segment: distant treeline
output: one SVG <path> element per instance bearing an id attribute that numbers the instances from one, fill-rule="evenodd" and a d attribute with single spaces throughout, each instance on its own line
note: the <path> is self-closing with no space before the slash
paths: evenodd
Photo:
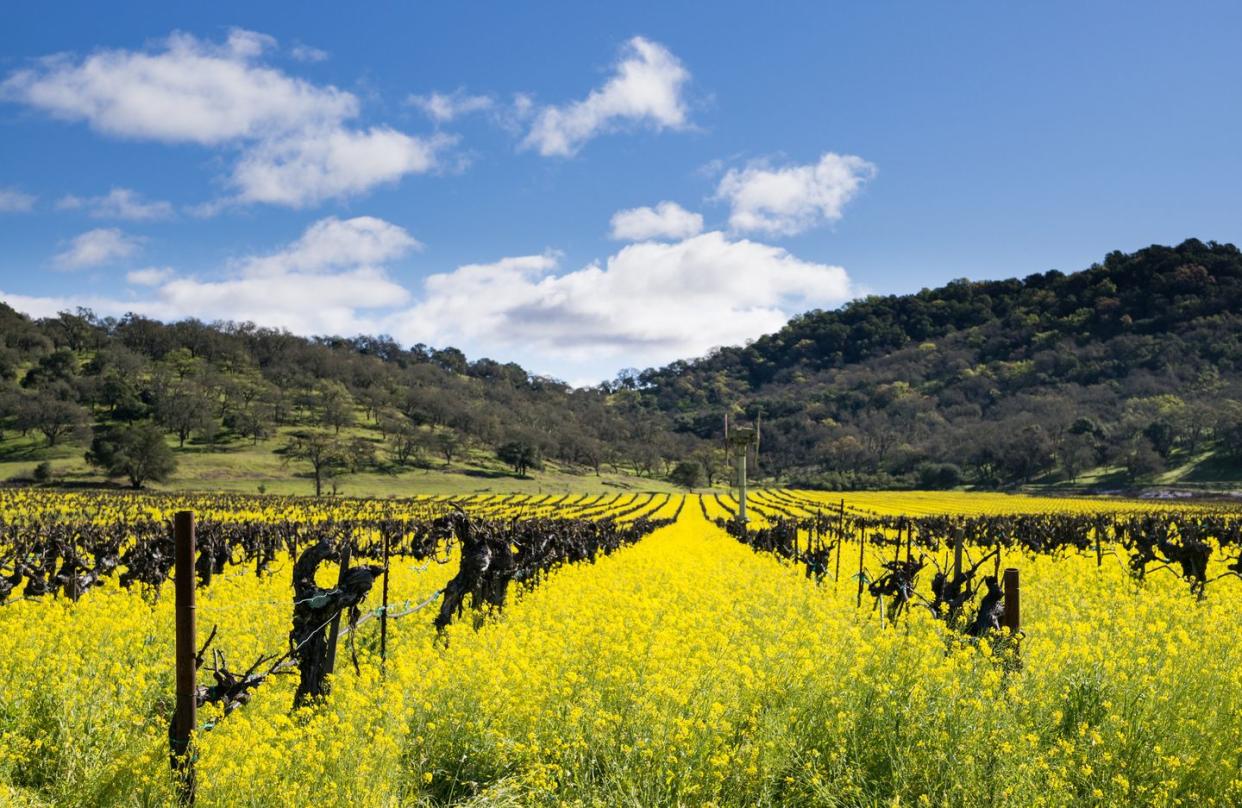
<path id="1" fill-rule="evenodd" d="M 376 438 L 355 443 L 352 461 L 412 464 L 442 454 L 447 462 L 471 445 L 493 448 L 522 472 L 549 457 L 595 472 L 608 465 L 647 475 L 667 472 L 666 463 L 692 454 L 701 441 L 691 436 L 672 434 L 670 418 L 648 411 L 638 392 L 572 388 L 558 380 L 530 374 L 517 364 L 481 359 L 471 362 L 456 348 L 401 347 L 389 337 L 305 338 L 247 323 L 206 323 L 188 320 L 167 324 L 133 314 L 118 319 L 98 317 L 85 309 L 35 321 L 0 303 L 0 413 L 8 429 L 42 433 L 48 444 L 88 439 L 90 427 L 97 433 L 126 424 L 156 424 L 182 444 L 266 439 L 285 426 L 338 435 L 343 427 L 367 426 Z"/>

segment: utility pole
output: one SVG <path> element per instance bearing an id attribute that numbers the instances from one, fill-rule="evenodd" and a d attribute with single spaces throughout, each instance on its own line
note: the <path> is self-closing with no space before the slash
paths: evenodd
<path id="1" fill-rule="evenodd" d="M 739 464 L 739 477 L 738 484 L 740 493 L 739 500 L 739 520 L 744 526 L 748 521 L 746 510 L 747 498 L 747 452 L 744 447 L 740 453 Z"/>
<path id="2" fill-rule="evenodd" d="M 749 427 L 734 427 L 727 433 L 726 440 L 727 446 L 736 452 L 738 457 L 738 478 L 737 482 L 739 493 L 738 500 L 739 504 L 738 521 L 744 527 L 748 521 L 746 509 L 747 503 L 747 457 L 752 445 L 758 450 L 759 434 L 757 428 Z"/>

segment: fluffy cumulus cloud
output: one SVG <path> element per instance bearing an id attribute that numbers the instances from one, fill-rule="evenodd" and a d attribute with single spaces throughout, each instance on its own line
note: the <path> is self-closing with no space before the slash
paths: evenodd
<path id="1" fill-rule="evenodd" d="M 590 92 L 586 98 L 559 106 L 546 106 L 536 112 L 530 130 L 522 143 L 523 147 L 533 149 L 545 156 L 572 156 L 588 141 L 598 135 L 624 125 L 646 125 L 656 129 L 682 129 L 689 125 L 684 89 L 691 75 L 678 59 L 666 47 L 642 37 L 635 37 L 627 42 L 611 78 L 602 86 Z"/>
<path id="2" fill-rule="evenodd" d="M 690 212 L 673 202 L 664 201 L 653 207 L 641 207 L 619 211 L 612 216 L 610 237 L 616 240 L 637 241 L 656 239 L 679 240 L 699 234 L 703 228 L 703 218 L 701 214 Z"/>
<path id="3" fill-rule="evenodd" d="M 173 206 L 168 201 L 144 200 L 138 192 L 124 188 L 112 188 L 107 195 L 83 198 L 71 195 L 64 197 L 57 202 L 57 209 L 68 210 L 86 209 L 93 218 L 144 221 L 170 218 L 173 214 Z"/>
<path id="4" fill-rule="evenodd" d="M 35 66 L 12 73 L 0 85 L 0 97 L 29 105 L 65 120 L 82 121 L 103 134 L 121 138 L 236 148 L 242 155 L 232 179 L 240 200 L 300 206 L 333 196 L 350 195 L 433 167 L 435 149 L 429 143 L 386 127 L 357 129 L 347 123 L 361 113 L 357 96 L 333 86 L 314 85 L 263 62 L 276 41 L 255 32 L 234 30 L 223 43 L 208 42 L 185 33 L 174 33 L 154 49 L 137 51 L 117 49 L 98 51 L 82 58 L 64 55 L 46 58 Z"/>
<path id="5" fill-rule="evenodd" d="M 185 278 L 171 280 L 158 288 L 160 317 L 168 319 L 170 312 L 214 320 L 249 321 L 306 335 L 321 334 L 356 334 L 374 332 L 375 319 L 367 311 L 403 304 L 408 300 L 408 292 L 381 268 L 357 267 L 330 273 L 294 273 L 266 276 L 247 276 L 208 281 Z"/>
<path id="6" fill-rule="evenodd" d="M 814 164 L 774 167 L 761 164 L 730 170 L 722 177 L 717 190 L 717 198 L 727 202 L 731 209 L 729 223 L 733 231 L 781 235 L 792 235 L 841 218 L 845 206 L 876 173 L 876 167 L 861 157 L 827 152 Z"/>
<path id="7" fill-rule="evenodd" d="M 409 291 L 391 278 L 385 264 L 396 261 L 420 245 L 404 228 L 375 217 L 359 217 L 343 220 L 330 216 L 311 225 L 299 238 L 274 253 L 243 257 L 232 263 L 230 276 L 211 280 L 177 278 L 161 284 L 156 294 L 163 309 L 208 319 L 246 320 L 303 334 L 356 334 L 374 331 L 379 312 L 409 303 Z"/>
<path id="8" fill-rule="evenodd" d="M 461 88 L 447 94 L 435 92 L 425 95 L 410 95 L 406 102 L 417 108 L 434 121 L 441 124 L 450 122 L 463 115 L 491 110 L 495 105 L 494 99 L 486 95 L 469 95 Z"/>
<path id="9" fill-rule="evenodd" d="M 111 264 L 134 255 L 141 249 L 142 238 L 129 235 L 117 228 L 98 228 L 82 233 L 73 239 L 65 250 L 55 255 L 53 260 L 56 267 L 67 270 L 86 269 Z"/>
<path id="10" fill-rule="evenodd" d="M 251 139 L 319 124 L 339 122 L 358 113 L 358 100 L 351 94 L 332 87 L 318 87 L 258 62 L 273 40 L 251 32 L 234 30 L 222 44 L 207 42 L 185 33 L 173 33 L 156 51 L 101 50 L 79 60 L 65 55 L 49 57 L 35 67 L 17 71 L 0 84 L 0 92 L 8 99 L 21 101 L 63 119 L 84 121 L 101 133 L 126 138 L 212 145 L 245 138 Z"/>
<path id="11" fill-rule="evenodd" d="M 282 249 L 270 254 L 247 257 L 236 262 L 238 268 L 248 276 L 271 276 L 298 273 L 319 273 L 343 267 L 358 266 L 377 266 L 399 258 L 422 246 L 404 228 L 376 217 L 362 216 L 344 220 L 331 216 L 312 224 L 299 238 Z"/>
<path id="12" fill-rule="evenodd" d="M 15 213 L 28 212 L 33 209 L 36 198 L 32 195 L 24 193 L 16 189 L 0 187 L 0 213 Z"/>
<path id="13" fill-rule="evenodd" d="M 718 232 L 709 232 L 675 243 L 646 242 L 626 246 L 605 261 L 559 275 L 554 254 L 507 258 L 495 263 L 470 265 L 427 278 L 421 302 L 390 319 L 388 331 L 411 342 L 458 345 L 470 353 L 519 358 L 533 367 L 581 380 L 621 361 L 627 364 L 665 363 L 676 358 L 698 356 L 713 346 L 740 342 L 781 327 L 791 314 L 809 307 L 836 305 L 850 296 L 850 280 L 842 268 L 800 260 L 783 249 L 746 240 L 733 240 Z"/>
<path id="14" fill-rule="evenodd" d="M 131 311 L 167 321 L 190 317 L 208 320 L 248 321 L 305 335 L 377 333 L 384 315 L 411 305 L 411 295 L 405 287 L 391 278 L 386 264 L 399 259 L 420 245 L 404 228 L 374 217 L 359 217 L 350 219 L 325 218 L 309 226 L 300 237 L 272 253 L 238 257 L 212 278 L 179 276 L 169 267 L 150 267 L 129 272 L 125 279 L 137 295 L 124 299 L 95 296 L 31 297 L 0 291 L 0 296 L 12 306 L 35 316 L 46 316 L 67 308 L 86 305 L 102 315 L 118 316 Z M 98 263 L 109 250 L 127 249 L 120 231 L 96 230 L 75 239 L 66 260 Z"/>
<path id="15" fill-rule="evenodd" d="M 380 184 L 395 182 L 406 174 L 427 172 L 435 166 L 437 152 L 453 141 L 448 137 L 416 138 L 387 127 L 375 127 L 365 130 L 340 128 L 304 131 L 264 142 L 249 151 L 237 165 L 232 180 L 241 200 L 302 207 L 330 198 L 360 194 Z"/>

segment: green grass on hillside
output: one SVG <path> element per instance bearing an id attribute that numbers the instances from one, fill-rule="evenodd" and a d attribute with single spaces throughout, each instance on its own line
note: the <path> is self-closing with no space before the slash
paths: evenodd
<path id="1" fill-rule="evenodd" d="M 425 467 L 368 471 L 341 475 L 325 482 L 325 494 L 333 491 L 350 496 L 402 496 L 425 493 L 457 494 L 487 492 L 513 492 L 536 493 L 563 492 L 599 493 L 625 491 L 669 492 L 677 489 L 665 480 L 606 471 L 598 477 L 589 469 L 567 467 L 548 461 L 543 469 L 521 479 L 485 449 L 471 448 L 448 464 L 442 457 L 426 457 Z M 278 451 L 296 428 L 290 427 L 273 437 L 252 445 L 250 440 L 232 439 L 211 446 L 190 442 L 180 449 L 171 435 L 168 440 L 178 460 L 178 471 L 168 483 L 148 485 L 153 490 L 216 490 L 256 493 L 261 485 L 266 492 L 280 494 L 314 494 L 314 483 L 307 464 L 294 460 L 287 462 Z M 120 485 L 121 481 L 109 481 L 85 462 L 86 443 L 69 443 L 46 448 L 41 436 L 10 433 L 0 443 L 0 481 L 29 479 L 36 465 L 46 460 L 52 464 L 55 485 L 69 487 Z M 376 441 L 377 457 L 387 458 L 377 432 L 367 425 L 341 430 L 343 437 L 362 437 Z"/>

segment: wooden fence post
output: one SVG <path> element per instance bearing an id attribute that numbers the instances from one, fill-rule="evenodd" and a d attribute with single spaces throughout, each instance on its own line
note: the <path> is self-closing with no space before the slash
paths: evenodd
<path id="1" fill-rule="evenodd" d="M 844 537 L 845 502 L 843 498 L 840 503 L 840 513 L 838 521 L 837 540 L 836 567 L 834 575 L 834 593 L 839 582 L 841 555 L 844 549 Z"/>
<path id="2" fill-rule="evenodd" d="M 1015 568 L 1007 568 L 1004 573 L 1004 608 L 1003 625 L 1013 634 L 1019 633 L 1021 626 L 1020 603 L 1020 585 L 1019 570 Z"/>
<path id="3" fill-rule="evenodd" d="M 859 540 L 860 546 L 859 561 L 858 584 L 856 603 L 856 608 L 860 607 L 864 588 L 864 579 L 865 547 L 866 541 L 865 528 L 859 530 Z"/>
<path id="4" fill-rule="evenodd" d="M 180 799 L 183 804 L 193 804 L 195 797 L 195 783 L 194 762 L 189 750 L 192 733 L 196 727 L 197 688 L 196 675 L 196 624 L 195 525 L 194 514 L 190 511 L 178 511 L 174 518 L 175 564 L 175 614 L 176 704 L 170 734 L 171 762 L 180 779 Z"/>
<path id="5" fill-rule="evenodd" d="M 335 663 L 340 626 L 340 620 L 341 612 L 338 610 L 330 622 L 326 652 L 325 672 L 330 675 L 334 672 Z M 342 548 L 340 556 L 340 565 L 337 588 L 339 591 L 344 586 L 349 567 L 351 556 L 351 543 L 348 539 Z"/>
<path id="6" fill-rule="evenodd" d="M 73 602 L 77 602 L 80 597 L 78 572 L 81 566 L 79 562 L 78 543 L 79 535 L 75 530 L 70 539 L 70 547 L 68 553 L 65 557 L 62 571 L 69 576 L 65 584 L 65 592 Z"/>
<path id="7" fill-rule="evenodd" d="M 960 581 L 962 573 L 963 539 L 964 528 L 960 524 L 955 528 L 954 543 L 954 579 Z"/>
<path id="8" fill-rule="evenodd" d="M 387 626 L 388 620 L 389 592 L 390 548 L 388 531 L 383 533 L 383 560 L 382 603 L 380 634 L 380 648 L 381 664 L 386 665 Z"/>

